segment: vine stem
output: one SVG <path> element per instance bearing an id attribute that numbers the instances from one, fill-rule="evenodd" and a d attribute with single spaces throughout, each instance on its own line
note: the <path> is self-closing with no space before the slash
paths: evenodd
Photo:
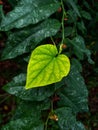
<path id="1" fill-rule="evenodd" d="M 49 118 L 50 112 L 46 120 L 45 125 L 45 129 L 43 130 L 47 130 Z"/>
<path id="2" fill-rule="evenodd" d="M 63 2 L 63 0 L 61 0 L 62 12 L 63 10 L 62 19 L 62 23 L 61 21 L 62 29 L 62 38 L 61 45 L 63 43 L 64 39 L 64 22 L 65 10 Z"/>
<path id="3" fill-rule="evenodd" d="M 53 113 L 53 101 L 51 101 L 51 111 L 49 113 L 45 123 L 45 129 L 43 130 L 47 130 L 49 118 L 50 118 L 51 113 Z"/>
<path id="4" fill-rule="evenodd" d="M 65 15 L 66 15 L 64 6 L 63 1 L 64 0 L 61 0 L 61 4 L 62 10 L 63 11 L 61 24 L 62 28 L 62 38 L 59 50 L 59 55 L 62 51 L 62 43 L 63 45 L 65 35 L 64 34 L 64 19 Z M 56 46 L 56 45 L 52 37 L 51 38 L 50 36 L 51 40 L 55 46 Z"/>
<path id="5" fill-rule="evenodd" d="M 56 46 L 56 45 L 52 37 L 50 37 L 51 40 L 55 46 Z"/>
<path id="6" fill-rule="evenodd" d="M 61 0 L 62 13 L 62 19 L 61 23 L 62 29 L 62 38 L 59 50 L 59 55 L 62 51 L 62 47 L 64 40 L 65 37 L 64 32 L 64 19 L 65 15 L 66 15 L 64 6 L 63 1 L 64 0 Z"/>

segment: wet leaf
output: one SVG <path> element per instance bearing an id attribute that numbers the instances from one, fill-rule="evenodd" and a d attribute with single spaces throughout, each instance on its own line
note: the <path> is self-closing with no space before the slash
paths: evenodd
<path id="1" fill-rule="evenodd" d="M 57 1 L 56 3 L 55 0 L 48 0 L 50 1 L 45 0 L 41 1 L 39 0 L 34 1 L 36 0 L 27 0 L 29 1 L 25 0 L 23 0 L 25 1 L 21 0 L 17 6 L 3 18 L 1 23 L 0 30 L 5 31 L 7 31 L 13 28 L 21 28 L 26 26 L 30 24 L 34 24 L 47 18 L 52 14 L 55 12 L 56 12 L 60 5 Z"/>
<path id="2" fill-rule="evenodd" d="M 49 44 L 45 44 L 47 45 L 42 45 L 38 47 L 32 52 L 30 60 L 28 65 L 27 74 L 26 86 L 25 88 L 27 89 L 37 87 L 48 85 L 56 82 L 60 81 L 63 77 L 68 75 L 70 68 L 70 62 L 67 56 L 63 55 L 64 54 L 59 54 L 57 49 L 55 45 Z"/>
<path id="3" fill-rule="evenodd" d="M 80 17 L 81 17 L 79 10 L 74 0 L 66 0 L 64 1 L 71 5 L 76 14 Z"/>
<path id="4" fill-rule="evenodd" d="M 76 130 L 86 130 L 84 126 L 81 122 L 77 121 L 77 122 L 74 127 L 73 129 Z"/>
<path id="5" fill-rule="evenodd" d="M 94 63 L 91 58 L 91 54 L 90 50 L 86 48 L 84 39 L 80 36 L 79 35 L 72 40 L 72 42 L 70 39 L 70 43 L 73 45 L 74 49 L 74 52 L 77 57 L 82 60 L 83 60 L 84 56 L 84 53 L 88 58 L 88 62 L 92 64 Z"/>
<path id="6" fill-rule="evenodd" d="M 40 101 L 44 100 L 48 97 L 49 97 L 54 93 L 55 89 L 55 87 L 53 85 L 51 86 L 44 87 L 31 89 L 27 90 L 24 88 L 26 80 L 26 74 L 21 74 L 17 76 L 12 79 L 12 81 L 7 84 L 3 87 L 4 90 L 10 94 L 14 95 L 24 100 L 33 101 Z"/>
<path id="7" fill-rule="evenodd" d="M 48 19 L 37 26 L 35 27 L 31 26 L 15 32 L 10 34 L 7 41 L 6 46 L 3 51 L 1 59 L 3 60 L 5 59 L 9 59 L 14 58 L 25 53 L 30 51 L 30 50 L 35 48 L 38 43 L 39 45 L 39 41 L 40 42 L 44 39 L 50 36 L 52 36 L 56 34 L 60 27 L 60 22 L 59 24 L 58 20 L 52 19 Z"/>
<path id="8" fill-rule="evenodd" d="M 72 64 L 71 66 L 71 70 L 69 74 L 66 78 L 64 78 L 63 82 L 66 83 L 62 86 L 66 86 L 61 90 L 62 91 L 58 93 L 60 97 L 60 102 L 59 100 L 58 105 L 64 107 L 62 106 L 70 107 L 73 111 L 74 113 L 81 112 L 88 111 L 88 92 L 83 78 L 80 74 L 78 69 L 77 68 L 76 64 Z"/>
<path id="9" fill-rule="evenodd" d="M 75 57 L 73 60 L 72 58 L 72 64 L 78 68 L 76 69 L 80 72 L 82 72 L 82 66 L 80 62 L 79 63 L 79 59 L 78 61 Z"/>
<path id="10" fill-rule="evenodd" d="M 20 118 L 24 118 L 31 117 L 33 121 L 37 121 L 36 122 L 41 119 L 41 112 L 42 110 L 46 110 L 50 108 L 50 101 L 49 100 L 39 101 L 37 102 L 33 101 L 35 102 L 27 101 L 22 100 L 22 102 L 21 100 L 19 104 L 18 102 L 18 106 L 12 119 L 15 120 Z"/>
<path id="11" fill-rule="evenodd" d="M 82 124 L 79 123 L 81 122 L 76 121 L 76 116 L 72 111 L 70 108 L 66 107 L 61 107 L 63 108 L 57 108 L 59 109 L 55 110 L 55 112 L 58 117 L 58 121 L 57 122 L 60 128 L 60 130 L 85 130 L 85 129 Z"/>
<path id="12" fill-rule="evenodd" d="M 32 121 L 32 118 L 30 117 L 26 118 L 23 118 L 11 121 L 0 130 L 43 130 L 44 129 L 44 125 L 43 122 L 41 122 L 37 121 L 37 122 Z"/>

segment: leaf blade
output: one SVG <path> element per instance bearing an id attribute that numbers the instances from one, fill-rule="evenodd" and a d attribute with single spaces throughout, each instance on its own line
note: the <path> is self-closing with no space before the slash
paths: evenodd
<path id="1" fill-rule="evenodd" d="M 39 87 L 51 84 L 59 81 L 65 76 L 69 73 L 70 67 L 70 62 L 67 56 L 66 56 L 62 54 L 59 55 L 57 50 L 56 46 L 55 46 L 51 44 L 45 44 L 47 45 L 42 45 L 38 47 L 32 52 L 30 60 L 28 65 L 27 74 L 26 88 L 25 86 L 26 90 L 27 89 L 35 87 Z"/>
<path id="2" fill-rule="evenodd" d="M 30 1 L 32 2 L 23 1 L 19 2 L 19 3 L 15 8 L 15 9 L 10 12 L 3 18 L 1 23 L 0 30 L 5 31 L 7 31 L 13 28 L 20 28 L 25 27 L 30 24 L 34 24 L 38 23 L 38 22 L 43 20 L 47 18 L 52 14 L 58 9 L 60 5 L 59 2 L 51 1 L 48 2 L 45 0 L 42 2 L 42 5 L 39 0 L 36 1 L 36 2 L 33 0 Z"/>
<path id="3" fill-rule="evenodd" d="M 10 94 L 15 95 L 17 97 L 23 99 L 21 100 L 32 101 L 42 101 L 49 97 L 54 93 L 55 89 L 55 88 L 53 85 L 52 87 L 50 86 L 39 88 L 37 88 L 26 90 L 24 88 L 26 80 L 26 74 L 23 73 L 22 75 L 22 73 L 18 75 L 13 78 L 12 81 L 7 84 L 3 87 L 3 91 L 4 90 Z"/>
<path id="4" fill-rule="evenodd" d="M 25 53 L 29 52 L 32 49 L 30 48 L 34 49 L 39 42 L 40 42 L 44 39 L 50 36 L 54 36 L 58 31 L 60 27 L 60 24 L 58 20 L 54 19 L 48 19 L 37 26 L 35 27 L 31 26 L 23 29 L 24 30 L 20 30 L 10 34 L 6 44 L 6 46 L 3 51 L 1 58 L 1 60 L 10 59 L 14 58 Z"/>
<path id="5" fill-rule="evenodd" d="M 61 100 L 58 103 L 59 106 L 62 107 L 60 106 L 65 107 L 63 106 L 67 107 L 66 106 L 71 108 L 74 113 L 82 112 L 86 111 L 87 113 L 88 109 L 88 92 L 83 78 L 80 74 L 79 70 L 76 69 L 78 68 L 74 62 L 73 62 L 71 66 L 71 70 L 69 74 L 65 79 L 64 77 L 64 83 L 63 87 L 65 85 L 67 86 L 63 88 L 61 92 L 58 92 L 58 94 Z"/>

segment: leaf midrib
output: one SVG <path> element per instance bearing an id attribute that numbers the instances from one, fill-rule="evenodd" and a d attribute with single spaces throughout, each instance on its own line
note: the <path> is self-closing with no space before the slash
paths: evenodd
<path id="1" fill-rule="evenodd" d="M 8 24 L 3 25 L 5 26 L 1 26 L 1 28 L 8 26 L 11 24 L 12 24 L 18 21 L 23 18 L 25 18 L 26 15 L 27 17 L 28 13 L 30 15 L 34 9 L 35 8 L 35 10 L 40 7 L 35 7 L 34 5 L 34 8 L 31 8 L 31 10 L 29 10 L 23 15 L 19 17 L 13 21 L 12 21 Z M 45 6 L 41 6 L 40 8 L 44 7 L 47 7 L 47 5 L 43 5 Z M 58 4 L 56 3 L 51 3 L 50 6 L 53 4 Z M 26 4 L 26 6 L 27 6 L 27 5 Z M 49 6 L 49 5 L 48 4 L 48 6 Z M 20 7 L 21 7 L 21 6 L 20 5 Z M 25 6 L 24 5 L 24 7 L 25 7 Z M 34 24 L 34 23 L 33 22 L 33 24 Z"/>
<path id="2" fill-rule="evenodd" d="M 39 75 L 40 75 L 44 69 L 54 60 L 55 56 L 46 64 L 46 67 L 45 65 L 43 69 L 41 69 L 41 71 L 32 79 L 35 80 L 38 76 Z M 30 83 L 34 81 L 30 81 L 28 84 L 29 87 L 29 84 L 32 84 Z"/>

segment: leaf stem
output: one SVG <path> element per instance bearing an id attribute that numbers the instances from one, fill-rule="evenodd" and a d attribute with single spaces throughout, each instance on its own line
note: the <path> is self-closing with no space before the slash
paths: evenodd
<path id="1" fill-rule="evenodd" d="M 43 130 L 47 130 L 49 118 L 50 118 L 51 113 L 53 113 L 53 101 L 51 99 L 51 111 L 49 113 L 45 123 L 45 129 Z"/>
<path id="2" fill-rule="evenodd" d="M 52 37 L 50 37 L 51 40 L 54 45 L 56 46 L 56 45 Z"/>
<path id="3" fill-rule="evenodd" d="M 47 130 L 49 117 L 50 113 L 49 114 L 46 120 L 45 125 L 45 129 L 43 130 Z"/>

